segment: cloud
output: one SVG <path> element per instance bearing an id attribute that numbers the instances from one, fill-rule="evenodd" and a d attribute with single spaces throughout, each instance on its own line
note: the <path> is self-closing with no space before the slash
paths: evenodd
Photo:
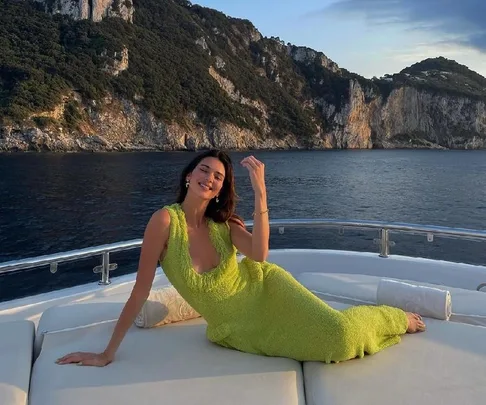
<path id="1" fill-rule="evenodd" d="M 479 55 L 478 51 L 472 48 L 466 47 L 459 48 L 454 45 L 444 41 L 437 41 L 439 42 L 426 43 L 428 42 L 415 44 L 411 47 L 405 49 L 389 50 L 384 53 L 384 58 L 406 64 L 411 64 L 419 60 L 436 57 L 439 54 L 447 58 L 454 59 L 459 57 L 463 58 L 478 57 Z"/>
<path id="2" fill-rule="evenodd" d="M 486 0 L 339 0 L 324 9 L 322 13 L 327 15 L 339 13 L 350 15 L 364 16 L 369 22 L 375 25 L 380 24 L 403 25 L 412 30 L 428 31 L 440 34 L 451 42 L 476 49 L 486 54 Z"/>

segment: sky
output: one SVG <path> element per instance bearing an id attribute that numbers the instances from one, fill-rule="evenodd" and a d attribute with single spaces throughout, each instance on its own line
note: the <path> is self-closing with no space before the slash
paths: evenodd
<path id="1" fill-rule="evenodd" d="M 219 10 L 228 16 L 249 19 L 263 36 L 269 37 L 273 36 L 295 45 L 306 46 L 322 52 L 336 62 L 339 66 L 368 78 L 396 73 L 408 66 L 427 58 L 441 56 L 455 60 L 486 77 L 486 0 L 279 0 L 194 0 L 193 3 Z"/>

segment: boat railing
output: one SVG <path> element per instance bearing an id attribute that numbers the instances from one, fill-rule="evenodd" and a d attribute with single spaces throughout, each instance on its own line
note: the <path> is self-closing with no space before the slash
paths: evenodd
<path id="1" fill-rule="evenodd" d="M 284 233 L 286 227 L 293 228 L 336 228 L 340 230 L 348 229 L 363 230 L 374 230 L 378 231 L 378 238 L 373 240 L 379 247 L 378 255 L 383 258 L 389 257 L 391 247 L 396 244 L 390 240 L 390 232 L 405 233 L 426 236 L 428 242 L 432 242 L 436 236 L 477 241 L 486 241 L 486 231 L 470 229 L 411 224 L 407 223 L 396 223 L 377 221 L 361 221 L 326 219 L 280 219 L 270 221 L 270 228 L 278 228 L 279 233 Z M 110 273 L 118 268 L 118 264 L 110 262 L 110 253 L 126 251 L 141 247 L 143 239 L 135 239 L 126 241 L 51 254 L 0 263 L 0 275 L 13 272 L 45 266 L 49 266 L 51 273 L 56 273 L 59 263 L 70 262 L 100 255 L 101 264 L 94 267 L 92 272 L 101 274 L 100 285 L 110 285 Z M 250 228 L 254 225 L 251 220 L 244 224 Z"/>

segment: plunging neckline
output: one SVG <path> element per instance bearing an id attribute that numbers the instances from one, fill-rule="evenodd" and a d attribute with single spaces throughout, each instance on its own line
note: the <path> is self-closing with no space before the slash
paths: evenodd
<path id="1" fill-rule="evenodd" d="M 187 256 L 187 260 L 192 273 L 198 276 L 202 277 L 206 275 L 213 274 L 218 270 L 219 270 L 224 260 L 224 252 L 219 248 L 219 244 L 215 242 L 215 233 L 216 231 L 214 222 L 211 218 L 205 217 L 207 222 L 209 234 L 210 243 L 215 250 L 219 257 L 219 263 L 215 266 L 208 270 L 200 273 L 195 270 L 190 252 L 190 248 L 188 228 L 187 223 L 186 216 L 181 204 L 177 204 L 179 210 L 181 214 L 182 226 L 184 234 L 184 240 L 186 241 L 184 251 Z"/>

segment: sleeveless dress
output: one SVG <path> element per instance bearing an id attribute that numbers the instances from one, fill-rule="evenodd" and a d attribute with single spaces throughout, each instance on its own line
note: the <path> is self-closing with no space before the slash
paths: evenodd
<path id="1" fill-rule="evenodd" d="M 400 342 L 400 336 L 406 332 L 408 323 L 405 312 L 397 308 L 386 306 L 356 306 L 340 311 L 332 308 L 302 285 L 288 272 L 275 264 L 267 262 L 257 262 L 245 257 L 238 263 L 235 246 L 231 242 L 230 229 L 228 223 L 217 223 L 208 219 L 210 239 L 220 257 L 220 264 L 204 274 L 199 274 L 193 268 L 189 250 L 186 217 L 179 203 L 164 207 L 170 214 L 170 234 L 165 255 L 160 264 L 168 279 L 181 295 L 207 322 L 206 336 L 212 342 L 224 347 L 258 355 L 285 357 L 301 361 L 339 362 L 375 353 Z"/>

